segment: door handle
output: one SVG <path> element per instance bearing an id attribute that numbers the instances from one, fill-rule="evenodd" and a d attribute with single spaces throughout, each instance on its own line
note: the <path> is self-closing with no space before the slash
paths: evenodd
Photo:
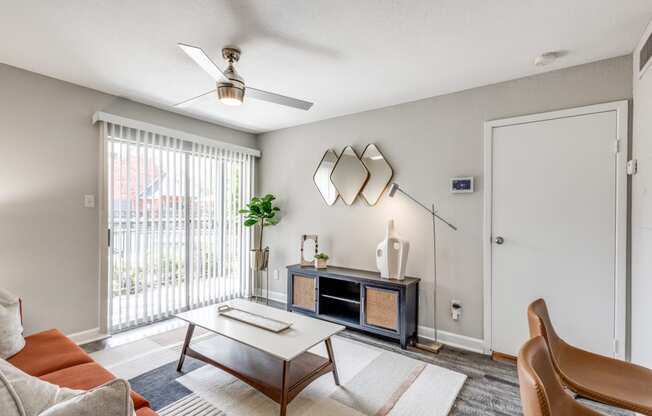
<path id="1" fill-rule="evenodd" d="M 496 244 L 501 245 L 504 243 L 504 238 L 500 236 L 497 236 L 494 241 Z"/>

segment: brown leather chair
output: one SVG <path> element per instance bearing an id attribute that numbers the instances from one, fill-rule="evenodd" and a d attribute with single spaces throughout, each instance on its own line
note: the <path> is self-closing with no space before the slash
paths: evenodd
<path id="1" fill-rule="evenodd" d="M 545 340 L 551 355 L 553 365 L 562 382 L 569 388 L 579 395 L 596 401 L 630 410 L 647 415 L 652 415 L 652 371 L 646 368 L 634 364 L 585 351 L 568 344 L 557 335 L 550 320 L 547 307 L 543 299 L 538 299 L 528 306 L 528 318 L 531 337 L 542 336 Z"/>
<path id="2" fill-rule="evenodd" d="M 556 374 L 544 338 L 537 336 L 526 342 L 519 352 L 517 364 L 521 398 L 524 416 L 596 416 L 601 414 L 577 402 L 565 391 Z"/>

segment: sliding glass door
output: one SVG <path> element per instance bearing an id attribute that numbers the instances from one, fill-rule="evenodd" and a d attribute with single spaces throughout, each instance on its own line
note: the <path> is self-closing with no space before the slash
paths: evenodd
<path id="1" fill-rule="evenodd" d="M 249 261 L 248 250 L 251 237 L 238 212 L 251 197 L 253 184 L 253 157 L 247 154 L 109 123 L 105 128 L 108 187 L 107 203 L 109 250 L 108 256 L 109 306 L 109 328 L 113 332 L 163 319 L 179 311 L 247 295 L 249 291 Z"/>

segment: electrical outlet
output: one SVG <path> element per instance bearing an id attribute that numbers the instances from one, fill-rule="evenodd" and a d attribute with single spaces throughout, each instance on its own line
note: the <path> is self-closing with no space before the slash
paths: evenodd
<path id="1" fill-rule="evenodd" d="M 458 321 L 461 315 L 462 311 L 462 305 L 461 301 L 457 300 L 451 300 L 451 312 L 452 318 L 454 321 Z"/>

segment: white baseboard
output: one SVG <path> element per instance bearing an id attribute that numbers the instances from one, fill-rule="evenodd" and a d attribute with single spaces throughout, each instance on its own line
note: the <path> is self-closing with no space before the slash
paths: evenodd
<path id="1" fill-rule="evenodd" d="M 286 303 L 287 301 L 287 294 L 283 292 L 271 291 L 269 291 L 269 299 L 278 302 L 282 303 Z M 261 297 L 265 297 L 265 296 L 267 292 L 265 289 L 258 289 L 258 291 L 257 296 Z"/>
<path id="2" fill-rule="evenodd" d="M 78 345 L 84 344 L 89 342 L 96 341 L 102 339 L 107 338 L 111 335 L 105 333 L 101 333 L 99 328 L 95 328 L 87 330 L 74 333 L 65 335 Z"/>
<path id="3" fill-rule="evenodd" d="M 479 353 L 484 354 L 484 340 L 470 337 L 445 331 L 439 330 L 437 332 L 437 340 L 441 343 L 453 347 Z M 418 331 L 418 335 L 423 338 L 430 340 L 434 340 L 434 332 L 433 328 L 424 326 L 419 326 Z"/>

